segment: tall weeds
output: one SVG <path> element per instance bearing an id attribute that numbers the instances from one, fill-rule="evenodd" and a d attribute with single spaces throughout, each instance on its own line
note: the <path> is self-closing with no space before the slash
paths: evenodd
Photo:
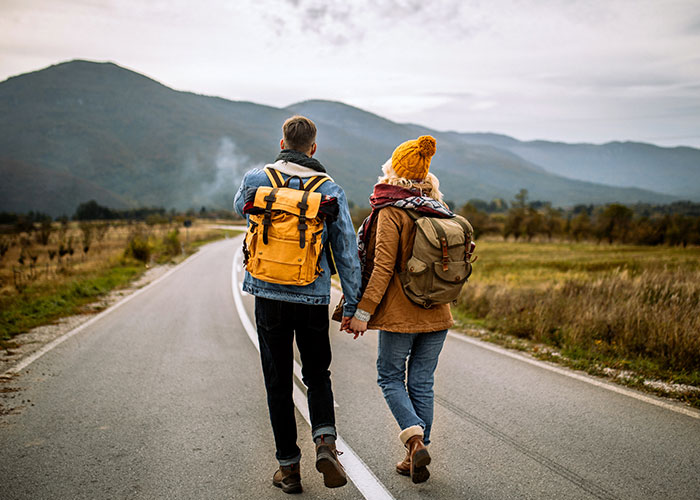
<path id="1" fill-rule="evenodd" d="M 700 271 L 661 270 L 645 270 L 634 276 L 623 270 L 589 281 L 579 279 L 566 281 L 547 287 L 510 287 L 494 284 L 471 284 L 464 289 L 460 298 L 460 305 L 477 317 L 487 319 L 502 332 L 564 348 L 577 348 L 624 357 L 643 357 L 655 360 L 665 369 L 691 371 L 700 369 Z"/>

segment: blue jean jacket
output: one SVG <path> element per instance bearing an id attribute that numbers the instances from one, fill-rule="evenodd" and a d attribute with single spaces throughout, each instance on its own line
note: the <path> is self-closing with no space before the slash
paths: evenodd
<path id="1" fill-rule="evenodd" d="M 329 225 L 325 225 L 322 237 L 325 244 L 329 237 L 345 300 L 343 316 L 353 316 L 361 295 L 361 275 L 355 231 L 353 227 L 347 202 L 343 189 L 332 181 L 326 181 L 316 191 L 336 198 L 339 206 L 339 215 L 336 221 Z M 246 271 L 242 290 L 253 295 L 265 298 L 298 303 L 325 305 L 330 304 L 330 282 L 331 278 L 325 252 L 322 252 L 320 264 L 323 271 L 313 283 L 304 286 L 275 284 L 256 279 Z M 271 186 L 269 179 L 261 169 L 255 168 L 246 173 L 235 196 L 234 208 L 238 214 L 243 215 L 245 193 L 248 187 Z M 309 168 L 307 178 L 318 174 Z M 283 174 L 285 181 L 288 176 Z"/>

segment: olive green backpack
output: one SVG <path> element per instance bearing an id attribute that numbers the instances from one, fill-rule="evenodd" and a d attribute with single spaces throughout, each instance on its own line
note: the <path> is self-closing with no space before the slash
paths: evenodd
<path id="1" fill-rule="evenodd" d="M 456 301 L 463 285 L 472 273 L 472 263 L 477 259 L 472 257 L 475 245 L 472 241 L 473 228 L 465 218 L 459 215 L 449 218 L 440 218 L 423 216 L 413 211 L 406 211 L 415 222 L 416 232 L 412 254 L 407 263 L 406 269 L 398 274 L 406 295 L 413 302 L 426 308 L 436 304 L 444 304 Z"/>

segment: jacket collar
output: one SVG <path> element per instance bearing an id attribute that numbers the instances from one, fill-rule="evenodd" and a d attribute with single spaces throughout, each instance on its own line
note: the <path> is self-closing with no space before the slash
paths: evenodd
<path id="1" fill-rule="evenodd" d="M 319 172 L 310 168 L 292 162 L 281 160 L 279 160 L 274 163 L 266 165 L 266 167 L 274 169 L 286 175 L 290 176 L 295 175 L 304 178 L 316 176 L 320 176 L 327 177 L 334 182 L 330 175 L 324 172 Z"/>

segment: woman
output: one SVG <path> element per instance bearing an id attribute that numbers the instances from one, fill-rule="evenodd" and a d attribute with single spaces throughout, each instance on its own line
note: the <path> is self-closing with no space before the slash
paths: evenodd
<path id="1" fill-rule="evenodd" d="M 443 204 L 438 180 L 429 170 L 431 158 L 436 150 L 435 138 L 423 135 L 417 139 L 405 142 L 396 148 L 391 157 L 382 167 L 383 174 L 374 188 L 370 201 L 373 210 L 360 229 L 357 237 L 363 269 L 363 282 L 366 286 L 356 314 L 345 326 L 347 331 L 355 334 L 355 338 L 368 328 L 379 330 L 377 369 L 379 386 L 390 409 L 401 429 L 399 436 L 407 451 L 405 458 L 395 466 L 400 475 L 410 475 L 414 483 L 424 482 L 430 476 L 427 467 L 431 459 L 426 447 L 429 443 L 433 417 L 433 387 L 434 373 L 448 329 L 453 323 L 449 304 L 436 305 L 428 309 L 414 303 L 404 294 L 398 273 L 406 268 L 406 263 L 411 254 L 416 230 L 414 222 L 407 210 L 435 217 L 451 217 L 455 215 Z"/>

